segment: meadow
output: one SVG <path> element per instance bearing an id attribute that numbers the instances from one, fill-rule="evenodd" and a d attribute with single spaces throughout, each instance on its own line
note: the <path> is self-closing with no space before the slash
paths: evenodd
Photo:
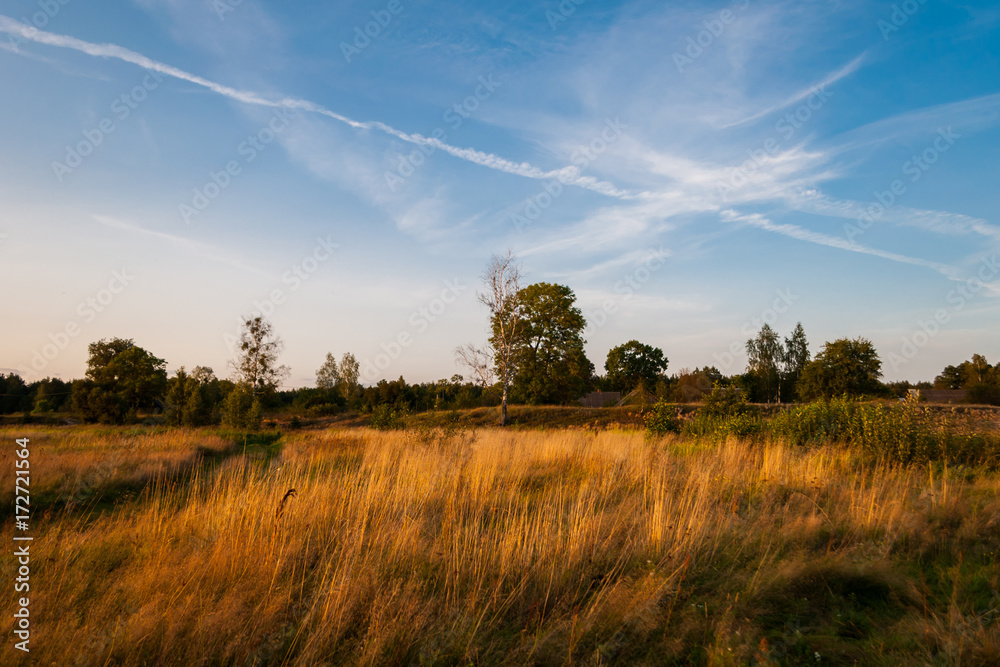
<path id="1" fill-rule="evenodd" d="M 272 665 L 787 664 L 1000 664 L 1000 477 L 990 459 L 953 464 L 946 456 L 902 464 L 837 434 L 822 438 L 774 432 L 647 435 L 637 428 L 493 428 L 427 425 L 385 432 L 362 427 L 316 428 L 240 437 L 215 429 L 8 426 L 0 429 L 5 442 L 29 436 L 32 454 L 31 663 L 67 665 L 218 664 Z M 15 596 L 12 583 L 2 606 L 0 664 L 19 664 L 12 633 Z M 13 468 L 11 446 L 2 452 L 5 534 L 13 533 Z M 2 561 L 4 581 L 12 582 L 16 565 L 8 547 Z"/>

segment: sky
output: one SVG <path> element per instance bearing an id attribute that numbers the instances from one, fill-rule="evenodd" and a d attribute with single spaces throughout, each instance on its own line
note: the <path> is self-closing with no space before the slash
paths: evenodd
<path id="1" fill-rule="evenodd" d="M 454 357 L 457 345 L 486 342 L 489 314 L 475 297 L 491 254 L 515 253 L 527 283 L 552 282 L 571 286 L 588 323 L 586 351 L 600 373 L 609 349 L 632 339 L 663 349 L 671 372 L 713 364 L 726 375 L 744 372 L 744 344 L 766 322 L 784 337 L 801 321 L 814 354 L 835 338 L 867 337 L 881 353 L 885 380 L 925 380 L 977 353 L 1000 362 L 1000 168 L 1000 8 L 993 2 L 872 1 L 601 2 L 594 0 L 477 3 L 406 0 L 277 3 L 252 0 L 0 0 L 0 372 L 18 372 L 27 379 L 83 377 L 90 342 L 129 337 L 176 369 L 203 365 L 226 378 L 242 318 L 263 313 L 283 341 L 288 387 L 310 386 L 327 353 L 356 355 L 365 385 L 401 376 L 414 383 L 463 374 Z"/>

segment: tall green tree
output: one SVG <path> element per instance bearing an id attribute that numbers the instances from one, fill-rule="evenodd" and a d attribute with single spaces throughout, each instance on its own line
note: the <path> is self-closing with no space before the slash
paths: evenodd
<path id="1" fill-rule="evenodd" d="M 89 354 L 86 380 L 73 382 L 73 407 L 87 418 L 114 423 L 122 423 L 128 415 L 134 415 L 141 409 L 153 408 L 166 391 L 167 383 L 166 362 L 138 346 L 130 339 L 115 338 L 91 343 L 88 348 Z"/>
<path id="2" fill-rule="evenodd" d="M 938 389 L 957 390 L 962 388 L 965 380 L 965 363 L 958 366 L 949 365 L 944 368 L 941 374 L 935 377 L 933 388 Z"/>
<path id="3" fill-rule="evenodd" d="M 341 392 L 344 399 L 349 400 L 358 386 L 360 364 L 352 353 L 348 352 L 342 356 L 338 371 Z"/>
<path id="4" fill-rule="evenodd" d="M 839 339 L 825 344 L 823 350 L 803 369 L 799 384 L 799 392 L 803 399 L 828 398 L 846 395 L 853 397 L 871 396 L 882 393 L 881 376 L 881 361 L 872 343 L 864 338 L 852 339 Z"/>
<path id="5" fill-rule="evenodd" d="M 278 357 L 283 349 L 283 341 L 274 333 L 272 324 L 260 316 L 245 319 L 239 342 L 239 356 L 231 362 L 234 373 L 234 379 L 237 383 L 246 385 L 255 396 L 272 393 L 288 374 L 288 368 L 277 364 Z"/>
<path id="6" fill-rule="evenodd" d="M 26 411 L 31 409 L 32 405 L 31 397 L 26 384 L 20 376 L 14 373 L 8 375 L 0 374 L 0 414 L 8 414 L 20 411 Z"/>
<path id="7" fill-rule="evenodd" d="M 765 323 L 756 337 L 747 341 L 746 348 L 748 356 L 748 372 L 754 376 L 759 390 L 758 398 L 765 402 L 780 402 L 781 396 L 781 368 L 784 362 L 785 352 L 778 335 L 769 325 Z"/>
<path id="8" fill-rule="evenodd" d="M 166 399 L 167 407 L 165 417 L 167 423 L 173 425 L 179 425 L 182 423 L 184 406 L 186 402 L 186 394 L 189 377 L 183 365 L 176 372 L 174 377 L 168 380 L 168 387 L 166 395 Z"/>
<path id="9" fill-rule="evenodd" d="M 798 322 L 790 338 L 785 338 L 785 347 L 783 359 L 783 386 L 782 399 L 792 401 L 797 394 L 797 385 L 802 372 L 810 360 L 810 354 L 806 337 L 802 324 Z"/>
<path id="10" fill-rule="evenodd" d="M 336 359 L 333 354 L 328 352 L 325 361 L 316 372 L 316 388 L 332 392 L 341 382 L 339 367 Z"/>
<path id="11" fill-rule="evenodd" d="M 582 312 L 574 304 L 576 296 L 568 286 L 549 283 L 537 283 L 524 288 L 518 293 L 514 316 L 520 324 L 513 346 L 514 375 L 513 386 L 518 399 L 531 404 L 564 403 L 580 397 L 588 391 L 593 381 L 594 366 L 586 357 L 582 335 L 586 325 Z M 493 323 L 494 337 L 498 337 L 502 324 L 495 318 Z"/>
<path id="12" fill-rule="evenodd" d="M 655 387 L 668 366 L 668 360 L 661 349 L 640 343 L 636 339 L 610 349 L 605 364 L 608 385 L 611 390 L 627 393 L 635 389 L 640 383 L 649 388 Z"/>

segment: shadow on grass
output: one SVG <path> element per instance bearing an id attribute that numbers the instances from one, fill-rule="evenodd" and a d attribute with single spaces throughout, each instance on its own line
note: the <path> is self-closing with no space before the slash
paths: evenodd
<path id="1" fill-rule="evenodd" d="M 109 457 L 78 478 L 68 492 L 63 488 L 52 488 L 31 493 L 31 516 L 47 518 L 54 512 L 93 515 L 100 515 L 124 504 L 137 502 L 146 489 L 154 485 L 165 485 L 175 491 L 187 486 L 194 477 L 210 473 L 230 459 L 244 457 L 249 464 L 266 465 L 281 452 L 282 432 L 243 433 L 224 431 L 205 431 L 228 441 L 228 446 L 222 449 L 199 445 L 192 449 L 188 459 L 167 470 L 160 468 L 143 474 L 130 476 L 120 471 L 118 462 Z M 14 505 L 0 508 L 0 521 L 5 522 L 14 516 Z"/>

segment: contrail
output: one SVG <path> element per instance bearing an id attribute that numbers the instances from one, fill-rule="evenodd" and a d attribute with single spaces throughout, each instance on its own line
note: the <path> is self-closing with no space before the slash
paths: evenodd
<path id="1" fill-rule="evenodd" d="M 760 229 L 799 240 L 858 253 L 866 254 L 897 262 L 928 268 L 938 272 L 952 280 L 960 280 L 957 269 L 945 264 L 876 249 L 843 239 L 818 232 L 814 232 L 792 224 L 777 224 L 760 214 L 741 214 L 731 209 L 720 212 L 723 220 L 730 222 L 741 222 Z"/>
<path id="2" fill-rule="evenodd" d="M 825 87 L 833 84 L 857 70 L 861 66 L 867 55 L 867 50 L 855 58 L 843 67 L 833 72 L 817 83 L 792 95 L 783 101 L 740 120 L 724 125 L 723 129 L 742 125 L 789 106 L 802 100 Z"/>
<path id="3" fill-rule="evenodd" d="M 469 148 L 456 147 L 432 137 L 404 132 L 378 121 L 357 121 L 307 100 L 285 97 L 278 99 L 266 97 L 258 93 L 232 88 L 151 59 L 141 54 L 111 43 L 96 44 L 65 35 L 42 31 L 0 14 L 0 32 L 18 36 L 23 39 L 51 46 L 75 50 L 91 56 L 118 59 L 181 80 L 206 88 L 216 93 L 249 105 L 303 110 L 331 118 L 359 130 L 377 130 L 413 145 L 433 147 L 462 160 L 506 173 L 538 180 L 559 179 L 563 184 L 572 185 L 618 199 L 632 199 L 638 196 L 620 189 L 608 182 L 581 175 L 577 166 L 568 166 L 555 170 L 545 171 L 526 162 L 517 163 L 496 155 Z"/>

